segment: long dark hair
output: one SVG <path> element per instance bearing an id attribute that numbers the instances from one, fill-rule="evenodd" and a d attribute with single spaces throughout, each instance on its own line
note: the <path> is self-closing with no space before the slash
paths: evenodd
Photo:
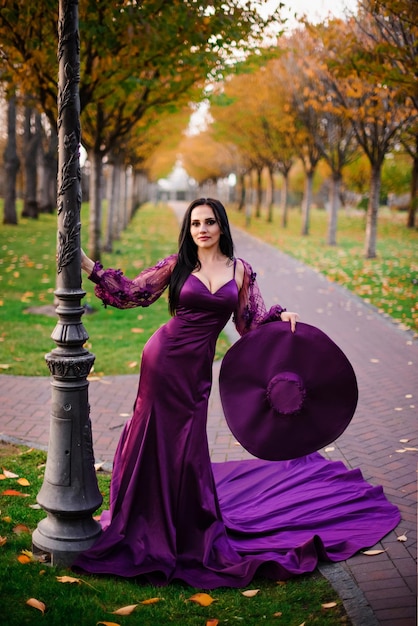
<path id="1" fill-rule="evenodd" d="M 191 217 L 192 210 L 199 206 L 207 206 L 211 207 L 221 230 L 221 234 L 219 243 L 221 252 L 229 258 L 233 259 L 234 247 L 228 219 L 225 208 L 219 200 L 208 198 L 200 198 L 193 201 L 186 210 L 181 227 L 178 240 L 178 259 L 172 274 L 169 287 L 169 306 L 170 312 L 174 315 L 178 304 L 179 296 L 182 287 L 185 281 L 192 271 L 200 267 L 197 247 L 190 233 Z"/>

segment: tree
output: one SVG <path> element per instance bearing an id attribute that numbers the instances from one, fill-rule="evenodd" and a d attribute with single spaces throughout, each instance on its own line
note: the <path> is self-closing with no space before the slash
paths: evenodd
<path id="1" fill-rule="evenodd" d="M 359 24 L 366 36 L 372 43 L 372 54 L 367 54 L 357 62 L 362 62 L 362 70 L 366 71 L 378 81 L 382 81 L 402 91 L 405 97 L 411 100 L 416 111 L 418 111 L 418 93 L 416 81 L 418 26 L 418 3 L 414 0 L 360 0 L 359 5 L 360 13 L 370 16 L 370 23 L 361 21 Z M 400 140 L 413 162 L 411 181 L 411 198 L 407 218 L 407 226 L 412 229 L 415 225 L 417 202 L 418 174 L 418 121 L 405 127 Z"/>
<path id="2" fill-rule="evenodd" d="M 292 94 L 297 116 L 308 134 L 307 143 L 314 141 L 311 149 L 313 157 L 308 159 L 305 167 L 308 183 L 306 187 L 303 208 L 304 216 L 302 234 L 309 234 L 309 208 L 311 201 L 314 168 L 310 164 L 316 165 L 318 156 L 326 161 L 331 171 L 331 188 L 329 202 L 328 231 L 327 240 L 328 245 L 337 245 L 337 221 L 344 167 L 357 157 L 357 145 L 353 128 L 351 122 L 344 116 L 332 90 L 332 79 L 322 58 L 324 51 L 317 38 L 314 28 L 304 30 L 298 37 L 292 38 L 291 44 L 293 48 L 296 62 L 293 71 Z"/>
<path id="3" fill-rule="evenodd" d="M 39 210 L 37 198 L 37 162 L 42 139 L 42 131 L 40 113 L 35 110 L 29 103 L 25 107 L 24 132 L 24 170 L 25 174 L 24 181 L 24 202 L 22 216 L 37 219 Z"/>
<path id="4" fill-rule="evenodd" d="M 150 108 L 161 111 L 166 107 L 184 103 L 190 99 L 195 88 L 209 77 L 215 80 L 233 70 L 234 61 L 248 49 L 256 47 L 262 40 L 265 27 L 277 19 L 278 10 L 266 18 L 262 17 L 256 2 L 236 0 L 215 0 L 209 4 L 188 0 L 129 2 L 125 0 L 86 0 L 80 7 L 81 59 L 80 103 L 82 117 L 83 141 L 88 151 L 92 174 L 89 243 L 89 254 L 95 258 L 100 258 L 101 205 L 100 196 L 103 157 L 116 149 L 121 140 L 129 134 Z M 0 34 L 8 63 L 23 92 L 37 95 L 52 124 L 56 119 L 56 63 L 55 59 L 57 10 L 55 1 L 12 3 L 1 0 Z"/>
<path id="5" fill-rule="evenodd" d="M 14 91 L 8 95 L 7 116 L 7 143 L 4 155 L 4 164 L 6 173 L 5 180 L 4 214 L 3 219 L 3 223 L 16 225 L 18 223 L 16 207 L 16 178 L 20 166 L 20 162 L 17 154 L 16 139 L 16 97 Z"/>
<path id="6" fill-rule="evenodd" d="M 374 54 L 369 38 L 364 35 L 365 29 L 374 29 L 369 14 L 361 15 L 361 23 L 353 18 L 347 23 L 338 20 L 334 20 L 318 30 L 326 51 L 324 58 L 333 80 L 329 82 L 336 100 L 339 104 L 342 112 L 351 123 L 358 143 L 366 155 L 370 163 L 371 171 L 369 201 L 366 220 L 366 230 L 364 252 L 366 258 L 376 257 L 377 232 L 381 174 L 384 157 L 400 139 L 403 129 L 416 121 L 417 115 L 412 102 L 405 95 L 401 87 L 382 82 L 371 80 L 367 67 L 357 60 Z"/>

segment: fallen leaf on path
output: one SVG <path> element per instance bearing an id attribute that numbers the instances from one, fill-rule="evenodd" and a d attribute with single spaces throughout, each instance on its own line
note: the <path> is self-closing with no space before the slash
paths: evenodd
<path id="1" fill-rule="evenodd" d="M 402 542 L 406 542 L 407 540 L 407 536 L 404 534 L 397 537 L 398 542 L 399 541 Z"/>
<path id="2" fill-rule="evenodd" d="M 42 612 L 43 615 L 46 609 L 46 605 L 42 602 L 34 598 L 31 598 L 26 601 L 26 604 L 32 607 L 37 609 Z"/>
<path id="3" fill-rule="evenodd" d="M 374 549 L 370 550 L 362 551 L 362 554 L 364 554 L 368 556 L 373 556 L 381 554 L 387 551 L 383 549 Z"/>
<path id="4" fill-rule="evenodd" d="M 202 593 L 196 593 L 187 600 L 197 603 L 201 606 L 208 606 L 211 604 L 216 600 L 209 595 L 210 594 Z"/>
<path id="5" fill-rule="evenodd" d="M 116 610 L 112 612 L 112 614 L 123 615 L 129 615 L 135 610 L 138 605 L 139 604 L 136 604 L 132 605 L 128 605 Z"/>

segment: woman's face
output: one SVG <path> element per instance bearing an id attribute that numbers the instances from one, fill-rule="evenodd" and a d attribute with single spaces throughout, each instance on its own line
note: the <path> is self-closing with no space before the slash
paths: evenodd
<path id="1" fill-rule="evenodd" d="M 213 209 L 207 205 L 201 205 L 194 208 L 191 213 L 190 228 L 190 232 L 194 242 L 198 248 L 205 249 L 209 249 L 215 246 L 219 248 L 219 243 L 221 234 L 221 230 L 214 213 Z"/>

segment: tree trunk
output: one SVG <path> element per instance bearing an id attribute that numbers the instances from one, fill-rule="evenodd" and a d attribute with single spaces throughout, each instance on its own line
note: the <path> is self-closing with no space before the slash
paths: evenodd
<path id="1" fill-rule="evenodd" d="M 39 212 L 52 214 L 56 208 L 57 202 L 57 164 L 58 138 L 55 129 L 51 129 L 51 132 L 48 138 L 48 143 L 47 150 L 42 153 L 42 159 L 40 165 L 40 170 L 38 196 L 38 200 Z"/>
<path id="2" fill-rule="evenodd" d="M 333 246 L 337 244 L 337 226 L 338 212 L 340 204 L 340 195 L 341 181 L 342 177 L 339 173 L 335 173 L 332 177 L 329 212 L 328 219 L 328 232 L 327 241 L 328 245 Z"/>
<path id="3" fill-rule="evenodd" d="M 102 211 L 102 173 L 103 169 L 102 160 L 102 156 L 100 152 L 92 151 L 89 155 L 89 159 L 91 166 L 90 195 L 89 210 L 89 236 L 88 249 L 90 258 L 100 261 L 101 257 L 101 233 Z"/>
<path id="4" fill-rule="evenodd" d="M 240 173 L 238 178 L 239 182 L 239 198 L 238 211 L 242 211 L 246 205 L 246 194 L 245 179 L 245 175 L 244 173 Z"/>
<path id="5" fill-rule="evenodd" d="M 287 171 L 283 173 L 283 183 L 281 193 L 281 203 L 282 221 L 282 225 L 285 229 L 287 227 L 288 219 L 288 202 L 289 172 Z"/>
<path id="6" fill-rule="evenodd" d="M 111 164 L 111 168 L 110 175 L 108 179 L 106 197 L 107 195 L 107 210 L 106 233 L 104 247 L 105 252 L 111 252 L 113 248 L 114 225 L 115 217 L 116 205 L 115 190 L 116 192 L 115 183 L 115 163 L 114 160 Z"/>
<path id="7" fill-rule="evenodd" d="M 7 119 L 7 143 L 4 155 L 5 180 L 4 185 L 4 209 L 3 224 L 8 224 L 15 225 L 18 223 L 16 207 L 16 180 L 18 171 L 20 166 L 20 162 L 17 154 L 16 139 L 16 98 L 13 93 L 8 102 Z"/>
<path id="8" fill-rule="evenodd" d="M 269 196 L 267 204 L 268 210 L 268 214 L 267 221 L 271 223 L 273 220 L 274 193 L 275 186 L 274 183 L 274 174 L 273 169 L 270 165 L 268 168 L 269 180 Z"/>
<path id="9" fill-rule="evenodd" d="M 411 182 L 411 196 L 407 219 L 407 228 L 415 228 L 416 211 L 418 202 L 417 196 L 418 180 L 418 134 L 416 137 L 416 144 L 415 153 L 413 161 L 412 173 Z"/>
<path id="10" fill-rule="evenodd" d="M 256 171 L 256 189 L 255 210 L 255 214 L 258 219 L 261 215 L 262 195 L 262 168 L 257 168 Z"/>
<path id="11" fill-rule="evenodd" d="M 310 212 L 312 201 L 312 197 L 314 170 L 310 169 L 306 171 L 305 180 L 305 186 L 303 199 L 302 204 L 302 225 L 301 234 L 305 236 L 309 235 L 310 225 Z"/>
<path id="12" fill-rule="evenodd" d="M 381 173 L 381 163 L 376 163 L 372 164 L 370 186 L 370 193 L 366 219 L 366 231 L 364 253 L 366 258 L 376 258 L 377 231 L 378 213 L 380 197 Z"/>
<path id="13" fill-rule="evenodd" d="M 34 112 L 31 107 L 25 107 L 24 142 L 24 162 L 25 180 L 24 203 L 22 216 L 36 219 L 38 215 L 37 188 L 37 158 L 41 140 L 41 129 L 40 114 Z M 34 114 L 34 128 L 32 128 L 33 116 Z"/>
<path id="14" fill-rule="evenodd" d="M 122 230 L 125 230 L 128 224 L 127 196 L 127 182 L 126 169 L 123 164 L 119 164 L 120 186 L 120 204 L 121 226 Z"/>

